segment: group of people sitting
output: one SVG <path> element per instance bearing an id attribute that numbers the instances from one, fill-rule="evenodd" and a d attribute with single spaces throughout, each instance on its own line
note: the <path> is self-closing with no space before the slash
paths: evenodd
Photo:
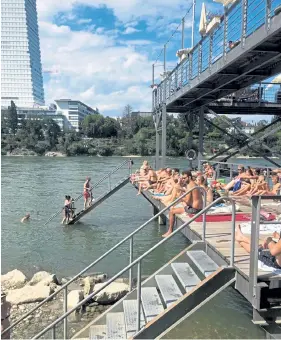
<path id="1" fill-rule="evenodd" d="M 208 163 L 204 164 L 203 171 L 192 173 L 189 169 L 181 172 L 176 168 L 162 168 L 156 171 L 149 165 L 147 161 L 144 161 L 140 169 L 136 173 L 131 176 L 131 183 L 138 183 L 138 196 L 142 191 L 151 190 L 154 199 L 159 200 L 167 206 L 171 204 L 178 198 L 185 193 L 191 191 L 182 198 L 179 205 L 171 206 L 169 212 L 169 226 L 168 231 L 161 237 L 168 237 L 173 231 L 176 215 L 184 214 L 193 215 L 199 213 L 203 208 L 203 192 L 200 188 L 204 189 L 206 193 L 207 206 L 220 196 L 220 191 L 228 192 L 232 190 L 233 198 L 245 195 L 249 196 L 256 195 L 278 195 L 281 188 L 280 180 L 281 176 L 281 169 L 276 169 L 271 176 L 272 182 L 272 188 L 269 188 L 264 175 L 260 173 L 259 169 L 254 169 L 249 167 L 246 169 L 242 166 L 238 166 L 238 175 L 227 184 L 221 183 L 215 180 L 215 169 Z M 262 242 L 259 249 L 259 259 L 267 265 L 276 268 L 281 269 L 281 237 L 276 234 L 272 237 L 278 237 L 276 243 L 271 237 Z M 250 239 L 243 234 L 239 226 L 236 232 L 236 241 L 248 252 L 250 252 Z M 189 191 L 196 186 L 195 190 Z"/>
<path id="2" fill-rule="evenodd" d="M 172 233 L 176 214 L 181 214 L 186 213 L 191 214 L 195 214 L 201 211 L 203 207 L 203 192 L 206 192 L 207 205 L 213 202 L 215 195 L 212 187 L 207 183 L 207 174 L 200 172 L 194 175 L 189 169 L 181 172 L 178 168 L 170 169 L 172 168 L 162 168 L 157 171 L 153 170 L 146 160 L 144 161 L 139 171 L 132 175 L 131 179 L 132 183 L 138 183 L 138 189 L 139 187 L 138 196 L 142 190 L 152 190 L 154 199 L 162 201 L 165 205 L 169 205 L 186 192 L 189 191 L 191 192 L 187 194 L 182 199 L 180 207 L 171 207 L 169 214 L 169 231 L 162 236 L 166 237 Z M 200 187 L 191 191 L 193 187 Z M 201 187 L 204 191 L 200 189 Z"/>

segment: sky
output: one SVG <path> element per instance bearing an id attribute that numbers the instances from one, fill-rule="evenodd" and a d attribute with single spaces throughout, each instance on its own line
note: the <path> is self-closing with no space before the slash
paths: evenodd
<path id="1" fill-rule="evenodd" d="M 78 99 L 93 107 L 98 107 L 102 114 L 112 116 L 121 116 L 125 105 L 130 104 L 137 111 L 151 111 L 151 99 L 152 65 L 164 44 L 180 22 L 182 17 L 191 6 L 191 0 L 37 0 L 40 40 L 46 105 L 52 103 L 54 99 L 65 98 Z M 176 51 L 181 47 L 181 35 L 179 30 L 167 47 L 167 69 L 173 69 L 177 62 Z M 191 12 L 186 16 L 185 46 L 190 47 L 191 25 Z M 199 41 L 198 27 L 202 1 L 197 1 L 196 17 L 197 21 L 196 37 Z M 157 77 L 163 70 L 163 59 L 156 64 L 155 73 Z M 206 8 L 210 10 L 218 9 L 222 10 L 222 6 L 209 1 Z"/>
<path id="2" fill-rule="evenodd" d="M 191 47 L 191 8 L 192 0 L 37 0 L 41 54 L 44 80 L 45 100 L 47 105 L 60 98 L 68 98 L 81 101 L 94 108 L 98 107 L 102 114 L 114 117 L 122 115 L 125 105 L 130 104 L 134 111 L 151 111 L 151 98 L 152 66 L 167 40 L 181 21 L 186 12 L 190 10 L 186 17 L 185 24 L 185 47 Z M 167 46 L 167 69 L 172 70 L 177 63 L 176 51 L 181 48 L 181 35 L 179 29 Z M 197 0 L 196 11 L 195 43 L 200 39 L 198 31 L 202 1 Z M 223 13 L 223 6 L 209 0 L 205 1 L 207 11 Z M 155 76 L 158 77 L 163 71 L 163 60 L 161 56 L 155 67 Z"/>

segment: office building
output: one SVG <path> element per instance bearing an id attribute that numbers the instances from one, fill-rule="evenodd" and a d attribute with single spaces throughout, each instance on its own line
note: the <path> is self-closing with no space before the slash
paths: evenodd
<path id="1" fill-rule="evenodd" d="M 87 115 L 98 114 L 99 112 L 97 108 L 93 109 L 80 101 L 68 99 L 59 99 L 54 101 L 57 108 L 56 114 L 62 115 L 66 117 L 68 121 L 70 126 L 77 131 L 81 130 L 80 129 L 81 123 Z"/>
<path id="2" fill-rule="evenodd" d="M 1 30 L 2 34 L 1 47 L 1 106 L 8 107 L 13 99 L 17 107 L 37 107 L 44 104 L 44 96 L 42 72 L 41 61 L 36 4 L 36 0 L 1 0 Z"/>
<path id="3" fill-rule="evenodd" d="M 133 116 L 147 117 L 151 117 L 152 116 L 152 112 L 144 112 L 138 111 L 134 111 L 130 114 Z"/>

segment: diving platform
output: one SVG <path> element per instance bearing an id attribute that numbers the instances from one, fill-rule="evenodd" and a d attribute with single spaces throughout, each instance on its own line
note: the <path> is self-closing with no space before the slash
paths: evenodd
<path id="1" fill-rule="evenodd" d="M 67 224 L 70 225 L 77 223 L 78 221 L 90 212 L 96 208 L 103 202 L 110 197 L 116 192 L 126 185 L 129 181 L 131 177 L 126 177 L 122 179 L 117 183 L 110 189 L 105 192 L 99 197 L 97 199 L 93 199 L 92 198 L 91 205 L 84 210 L 84 209 L 80 211 L 75 215 L 73 217 Z"/>

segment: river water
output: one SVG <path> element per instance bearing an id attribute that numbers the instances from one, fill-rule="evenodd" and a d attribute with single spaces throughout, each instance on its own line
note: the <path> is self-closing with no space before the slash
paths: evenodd
<path id="1" fill-rule="evenodd" d="M 56 274 L 60 277 L 70 277 L 81 270 L 152 216 L 152 208 L 142 196 L 136 196 L 136 189 L 129 184 L 112 196 L 92 212 L 85 216 L 79 224 L 65 227 L 60 224 L 62 217 L 61 213 L 47 225 L 43 225 L 63 204 L 65 195 L 79 196 L 86 176 L 91 176 L 93 184 L 123 161 L 123 157 L 84 157 L 62 158 L 34 157 L 2 157 L 2 273 L 18 268 L 28 276 L 39 270 L 45 270 Z M 264 338 L 264 331 L 251 323 L 251 309 L 234 289 L 229 289 L 204 307 L 200 312 L 196 312 L 196 318 L 191 318 L 188 334 L 178 334 L 176 338 Z M 181 235 L 176 235 L 173 239 L 152 253 L 143 264 L 143 275 L 149 275 L 187 246 L 189 242 Z M 153 222 L 134 238 L 134 258 L 140 255 L 161 240 L 161 235 L 166 231 L 166 227 Z M 126 243 L 89 272 L 105 272 L 111 276 L 123 268 L 129 261 L 129 244 Z M 185 159 L 166 159 L 169 166 L 183 169 L 189 167 Z M 113 176 L 112 183 L 121 179 L 129 172 L 125 166 Z M 94 196 L 101 195 L 108 186 L 107 180 L 95 190 Z M 28 211 L 31 215 L 31 223 L 23 224 L 19 221 Z M 143 159 L 134 157 L 134 168 L 139 167 Z M 254 159 L 250 163 L 269 165 L 260 160 Z M 246 164 L 250 161 L 239 159 L 239 163 Z M 77 204 L 77 208 L 82 208 L 82 202 Z"/>

